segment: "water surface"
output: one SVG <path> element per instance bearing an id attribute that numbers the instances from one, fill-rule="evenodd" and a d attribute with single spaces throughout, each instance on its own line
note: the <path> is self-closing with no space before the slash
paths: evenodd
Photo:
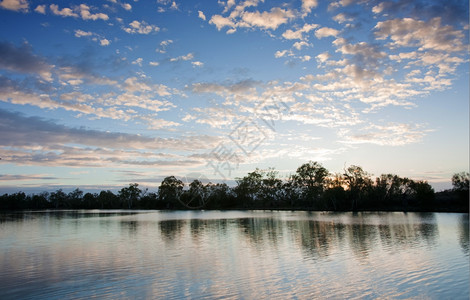
<path id="1" fill-rule="evenodd" d="M 91 297 L 114 299 L 179 299 L 183 298 L 234 299 L 390 298 L 395 299 L 469 299 L 469 232 L 468 214 L 413 213 L 345 213 L 242 211 L 111 211 L 89 210 L 85 211 L 6 213 L 0 215 L 0 299 L 87 299 Z"/>

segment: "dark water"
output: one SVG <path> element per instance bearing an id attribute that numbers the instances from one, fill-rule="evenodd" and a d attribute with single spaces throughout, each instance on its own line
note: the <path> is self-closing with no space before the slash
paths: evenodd
<path id="1" fill-rule="evenodd" d="M 469 229 L 468 214 L 403 213 L 328 213 L 241 211 L 221 212 L 167 211 L 93 211 L 37 212 L 0 215 L 0 299 L 87 299 L 91 297 L 114 299 L 179 299 L 183 298 L 232 299 L 352 299 L 356 298 L 421 299 L 469 299 Z"/>

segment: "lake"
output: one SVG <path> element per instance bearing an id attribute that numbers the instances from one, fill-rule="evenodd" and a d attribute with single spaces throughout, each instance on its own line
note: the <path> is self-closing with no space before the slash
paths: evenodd
<path id="1" fill-rule="evenodd" d="M 127 211 L 81 210 L 7 213 L 0 213 L 0 299 L 88 299 L 92 297 L 112 299 L 314 299 L 365 299 L 378 298 L 401 299 L 469 299 L 469 214 L 425 213 L 346 213 L 267 211 Z"/>

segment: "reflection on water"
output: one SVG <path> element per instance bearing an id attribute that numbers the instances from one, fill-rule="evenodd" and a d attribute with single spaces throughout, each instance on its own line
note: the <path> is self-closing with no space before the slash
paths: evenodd
<path id="1" fill-rule="evenodd" d="M 334 213 L 242 211 L 223 212 L 99 211 L 84 211 L 11 213 L 0 215 L 0 299 L 12 299 L 45 298 L 50 299 L 99 297 L 104 298 L 211 298 L 284 298 L 394 298 L 469 299 L 469 241 L 468 214 L 400 213 Z"/>

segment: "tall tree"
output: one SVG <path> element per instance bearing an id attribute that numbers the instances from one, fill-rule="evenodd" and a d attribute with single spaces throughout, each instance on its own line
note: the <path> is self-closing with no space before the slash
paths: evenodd
<path id="1" fill-rule="evenodd" d="M 355 211 L 358 207 L 358 203 L 365 198 L 368 190 L 372 185 L 372 181 L 371 181 L 369 173 L 365 172 L 361 167 L 352 165 L 346 169 L 344 175 L 345 181 L 348 187 L 348 190 L 351 202 L 351 210 Z"/>
<path id="2" fill-rule="evenodd" d="M 139 199 L 142 192 L 142 190 L 137 186 L 140 186 L 136 183 L 132 184 L 130 184 L 129 187 L 122 188 L 119 192 L 118 195 L 124 207 L 127 207 L 128 209 L 132 209 L 135 203 L 137 203 Z"/>
<path id="3" fill-rule="evenodd" d="M 165 177 L 158 190 L 158 195 L 159 201 L 161 201 L 169 208 L 176 205 L 179 201 L 181 195 L 183 191 L 184 183 L 180 180 L 173 176 Z"/>
<path id="4" fill-rule="evenodd" d="M 311 161 L 304 164 L 297 168 L 296 173 L 294 180 L 297 186 L 301 188 L 302 194 L 302 198 L 310 204 L 315 204 L 311 202 L 318 201 L 323 193 L 324 190 L 327 185 L 327 178 L 329 174 L 328 170 L 321 165 L 320 163 Z"/>

